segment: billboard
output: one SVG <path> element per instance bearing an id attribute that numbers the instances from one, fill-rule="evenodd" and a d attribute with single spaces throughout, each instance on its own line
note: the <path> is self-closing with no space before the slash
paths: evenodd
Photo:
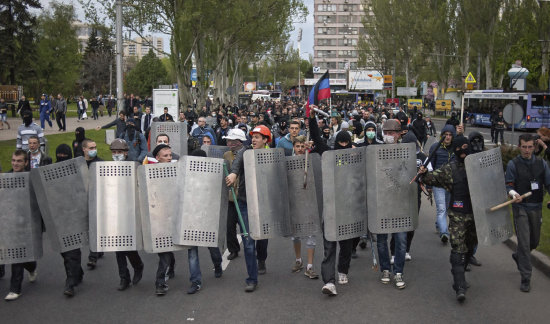
<path id="1" fill-rule="evenodd" d="M 437 100 L 436 101 L 436 111 L 450 111 L 452 107 L 452 100 L 448 99 L 444 99 L 444 100 L 439 99 Z"/>
<path id="2" fill-rule="evenodd" d="M 173 117 L 175 121 L 178 119 L 178 109 L 179 105 L 178 94 L 178 89 L 153 89 L 153 110 L 154 114 L 158 116 L 162 114 L 164 107 L 168 107 L 168 113 Z"/>
<path id="3" fill-rule="evenodd" d="M 383 90 L 384 86 L 384 75 L 377 71 L 349 71 L 349 90 Z"/>
<path id="4" fill-rule="evenodd" d="M 417 96 L 417 88 L 415 87 L 397 87 L 397 96 L 413 96 L 413 97 Z"/>
<path id="5" fill-rule="evenodd" d="M 255 91 L 256 89 L 256 82 L 244 82 L 244 91 Z"/>

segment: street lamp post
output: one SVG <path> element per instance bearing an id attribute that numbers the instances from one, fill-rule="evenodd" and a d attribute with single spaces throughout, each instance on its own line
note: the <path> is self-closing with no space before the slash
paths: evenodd
<path id="1" fill-rule="evenodd" d="M 117 0 L 116 5 L 116 51 L 116 77 L 117 97 L 117 101 L 118 113 L 123 109 L 123 104 L 124 100 L 123 95 L 122 69 L 122 54 L 123 50 L 122 45 L 122 0 Z"/>

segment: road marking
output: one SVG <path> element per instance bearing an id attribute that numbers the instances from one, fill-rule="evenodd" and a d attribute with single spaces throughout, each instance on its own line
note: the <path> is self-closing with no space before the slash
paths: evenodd
<path id="1" fill-rule="evenodd" d="M 231 253 L 227 250 L 229 249 L 226 249 L 223 254 L 222 257 L 222 270 L 225 271 L 230 262 L 231 261 L 227 259 L 227 256 Z M 237 237 L 239 244 L 240 245 L 242 241 L 241 235 L 238 234 Z"/>

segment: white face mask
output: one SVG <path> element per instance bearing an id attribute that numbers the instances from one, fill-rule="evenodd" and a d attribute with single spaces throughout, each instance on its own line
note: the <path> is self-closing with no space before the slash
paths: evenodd
<path id="1" fill-rule="evenodd" d="M 113 161 L 123 161 L 124 159 L 124 154 L 112 154 L 112 157 Z"/>
<path id="2" fill-rule="evenodd" d="M 394 144 L 395 142 L 395 138 L 393 136 L 387 135 L 384 134 L 383 136 L 383 140 L 385 144 Z"/>

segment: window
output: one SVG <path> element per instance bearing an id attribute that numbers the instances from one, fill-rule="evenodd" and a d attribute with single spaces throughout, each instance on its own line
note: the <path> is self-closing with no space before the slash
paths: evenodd
<path id="1" fill-rule="evenodd" d="M 335 34 L 336 30 L 335 28 L 325 27 L 320 27 L 322 28 L 318 28 L 318 34 L 332 35 Z"/>
<path id="2" fill-rule="evenodd" d="M 318 10 L 319 12 L 336 11 L 336 5 L 332 4 L 319 4 L 318 6 Z"/>
<path id="3" fill-rule="evenodd" d="M 318 62 L 320 63 L 316 65 L 322 69 L 320 70 L 332 69 L 336 69 L 336 62 Z"/>
<path id="4" fill-rule="evenodd" d="M 341 46 L 356 46 L 357 44 L 357 39 L 347 38 L 345 39 L 339 39 L 338 41 L 338 45 Z"/>
<path id="5" fill-rule="evenodd" d="M 320 46 L 335 46 L 336 44 L 336 40 L 334 39 L 318 39 L 317 41 L 317 45 Z"/>
<path id="6" fill-rule="evenodd" d="M 349 58 L 357 57 L 357 51 L 353 50 L 342 50 L 338 51 L 338 57 L 351 57 Z"/>
<path id="7" fill-rule="evenodd" d="M 338 33 L 338 34 L 343 35 L 357 35 L 358 33 L 358 28 L 354 27 L 349 27 L 345 26 L 341 28 L 339 28 Z"/>
<path id="8" fill-rule="evenodd" d="M 336 51 L 326 50 L 318 50 L 317 53 L 319 58 L 335 58 L 336 56 Z"/>
<path id="9" fill-rule="evenodd" d="M 334 21 L 334 16 L 324 15 L 321 15 L 317 16 L 317 22 L 322 23 L 326 22 L 327 23 L 333 23 Z"/>

